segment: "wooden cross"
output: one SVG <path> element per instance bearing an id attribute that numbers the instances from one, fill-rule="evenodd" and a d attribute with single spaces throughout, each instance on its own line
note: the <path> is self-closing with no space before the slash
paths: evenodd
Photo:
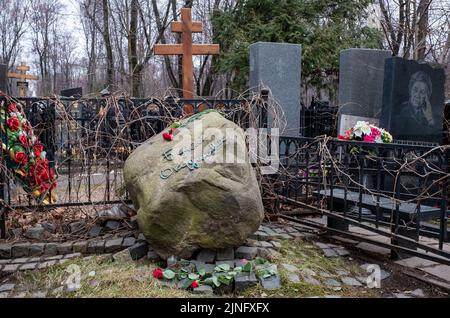
<path id="1" fill-rule="evenodd" d="M 30 67 L 23 62 L 15 69 L 19 72 L 17 73 L 9 72 L 8 75 L 9 78 L 14 78 L 19 80 L 17 84 L 19 88 L 19 97 L 26 97 L 27 93 L 26 91 L 28 86 L 28 82 L 25 80 L 38 80 L 39 78 L 38 76 L 26 74 L 30 69 Z"/>
<path id="2" fill-rule="evenodd" d="M 194 94 L 193 93 L 194 88 L 193 81 L 193 66 L 192 55 L 216 55 L 220 53 L 220 48 L 218 44 L 192 44 L 192 33 L 203 33 L 203 27 L 202 22 L 192 21 L 191 8 L 181 8 L 181 21 L 176 21 L 171 23 L 171 32 L 182 33 L 182 44 L 163 44 L 155 45 L 154 52 L 157 55 L 182 55 L 183 66 L 182 64 L 183 72 L 183 99 L 193 99 Z"/>

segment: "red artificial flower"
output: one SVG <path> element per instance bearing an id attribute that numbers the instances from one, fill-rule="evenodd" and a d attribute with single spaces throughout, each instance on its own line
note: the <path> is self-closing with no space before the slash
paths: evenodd
<path id="1" fill-rule="evenodd" d="M 28 160 L 28 158 L 26 154 L 22 151 L 20 151 L 15 154 L 15 161 L 23 165 L 27 164 Z"/>
<path id="2" fill-rule="evenodd" d="M 169 133 L 164 133 L 163 136 L 164 140 L 169 141 L 173 141 L 173 136 L 172 131 L 171 129 Z"/>
<path id="3" fill-rule="evenodd" d="M 161 279 L 163 278 L 163 272 L 161 268 L 156 268 L 155 271 L 154 269 L 152 274 L 154 278 Z"/>
<path id="4" fill-rule="evenodd" d="M 381 135 L 381 131 L 374 127 L 371 127 L 371 136 L 372 134 L 375 138 Z"/>
<path id="5" fill-rule="evenodd" d="M 190 286 L 193 288 L 198 288 L 199 286 L 198 282 L 195 280 L 194 280 Z"/>
<path id="6" fill-rule="evenodd" d="M 8 112 L 12 113 L 17 112 L 17 108 L 15 103 L 11 103 L 8 107 Z"/>
<path id="7" fill-rule="evenodd" d="M 347 140 L 347 137 L 342 135 L 338 135 L 338 139 L 343 140 Z"/>
<path id="8" fill-rule="evenodd" d="M 18 118 L 14 116 L 7 119 L 7 124 L 10 130 L 14 132 L 19 130 L 20 128 L 20 122 Z"/>
<path id="9" fill-rule="evenodd" d="M 43 145 L 41 144 L 36 144 L 33 146 L 33 150 L 36 157 L 40 157 L 41 155 L 42 150 L 43 152 Z"/>
<path id="10" fill-rule="evenodd" d="M 19 139 L 22 145 L 27 146 L 28 144 L 29 139 L 28 138 L 26 135 L 22 134 L 19 137 Z"/>
<path id="11" fill-rule="evenodd" d="M 372 135 L 365 135 L 363 139 L 366 142 L 372 143 L 375 142 L 375 137 Z"/>

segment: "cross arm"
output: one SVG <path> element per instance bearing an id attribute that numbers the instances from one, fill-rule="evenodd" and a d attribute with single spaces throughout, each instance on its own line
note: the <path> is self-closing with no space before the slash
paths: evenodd
<path id="1" fill-rule="evenodd" d="M 171 22 L 171 31 L 177 33 L 182 33 L 182 31 L 183 23 L 179 21 L 174 21 L 176 22 Z M 194 21 L 192 23 L 192 27 L 191 32 L 196 33 L 202 33 L 203 31 L 203 26 L 202 22 Z"/>
<path id="2" fill-rule="evenodd" d="M 180 44 L 159 44 L 154 46 L 154 54 L 159 55 L 183 55 L 183 46 Z M 192 55 L 216 55 L 220 53 L 220 46 L 217 44 L 194 44 L 192 47 Z"/>
<path id="3" fill-rule="evenodd" d="M 12 73 L 8 73 L 8 77 L 22 80 L 39 80 L 39 77 L 34 75 L 24 74 Z"/>

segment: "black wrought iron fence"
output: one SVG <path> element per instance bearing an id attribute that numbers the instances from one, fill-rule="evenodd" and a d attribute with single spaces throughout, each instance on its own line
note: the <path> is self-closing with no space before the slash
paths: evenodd
<path id="1" fill-rule="evenodd" d="M 305 137 L 313 138 L 319 136 L 327 135 L 328 136 L 336 136 L 337 130 L 337 113 L 338 107 L 331 106 L 326 102 L 322 102 L 313 100 L 308 108 L 302 106 L 300 120 L 301 118 L 301 135 Z"/>
<path id="2" fill-rule="evenodd" d="M 430 251 L 450 259 L 450 254 L 442 250 L 444 242 L 449 242 L 448 224 L 449 220 L 448 201 L 449 172 L 448 165 L 450 154 L 448 146 L 434 147 L 388 144 L 370 144 L 362 142 L 350 142 L 327 138 L 320 139 L 304 138 L 284 138 L 280 139 L 280 162 L 283 168 L 278 174 L 272 177 L 278 194 L 281 198 L 324 213 L 328 216 L 329 226 L 348 232 L 348 224 L 372 224 L 375 231 L 383 227 L 379 233 L 392 238 L 392 245 L 418 250 Z M 430 236 L 438 239 L 434 248 L 421 243 L 422 236 Z"/>
<path id="3" fill-rule="evenodd" d="M 249 121 L 247 110 L 249 101 L 243 100 L 216 100 L 132 99 L 111 97 L 100 99 L 75 99 L 71 98 L 51 99 L 27 98 L 19 99 L 25 114 L 32 126 L 35 134 L 45 146 L 50 167 L 54 167 L 58 176 L 56 189 L 52 190 L 58 197 L 57 202 L 45 205 L 35 200 L 29 193 L 25 192 L 11 170 L 6 167 L 5 161 L 9 149 L 3 149 L 0 191 L 2 210 L 0 221 L 0 231 L 4 236 L 5 230 L 4 225 L 8 209 L 42 210 L 56 207 L 104 204 L 109 204 L 128 201 L 128 196 L 123 186 L 122 167 L 127 156 L 139 145 L 152 136 L 159 133 L 169 124 L 187 112 L 196 112 L 208 109 L 216 109 L 225 113 L 228 118 L 245 127 Z M 0 98 L 0 105 L 6 107 L 5 98 Z"/>

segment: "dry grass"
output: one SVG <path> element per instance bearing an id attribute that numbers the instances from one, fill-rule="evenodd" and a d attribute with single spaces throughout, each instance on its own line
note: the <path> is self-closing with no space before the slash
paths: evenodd
<path id="1" fill-rule="evenodd" d="M 49 292 L 47 297 L 62 297 L 87 298 L 91 297 L 112 298 L 156 298 L 160 297 L 167 298 L 175 298 L 196 297 L 197 295 L 187 291 L 165 287 L 157 280 L 152 277 L 152 271 L 159 265 L 146 262 L 112 261 L 100 256 L 87 261 L 75 260 L 44 270 L 19 273 L 14 276 L 14 281 L 25 293 L 25 297 L 32 297 L 33 293 L 39 290 L 45 290 Z M 250 289 L 239 295 L 228 295 L 224 297 L 310 297 L 314 296 L 323 297 L 327 295 L 338 295 L 344 297 L 377 297 L 382 291 L 363 288 L 343 287 L 341 291 L 336 291 L 329 287 L 322 285 L 318 286 L 306 283 L 301 279 L 300 283 L 290 283 L 288 279 L 288 272 L 280 265 L 285 262 L 299 268 L 299 277 L 304 275 L 303 269 L 310 269 L 317 273 L 325 271 L 337 279 L 336 270 L 343 269 L 349 271 L 353 277 L 362 274 L 358 263 L 341 258 L 327 258 L 323 256 L 321 251 L 307 242 L 301 241 L 284 241 L 280 256 L 272 261 L 278 265 L 279 272 L 283 287 L 278 290 L 268 291 L 259 286 Z M 69 271 L 74 269 L 77 265 L 81 273 L 80 289 L 70 292 L 61 289 L 69 282 L 74 282 Z"/>

